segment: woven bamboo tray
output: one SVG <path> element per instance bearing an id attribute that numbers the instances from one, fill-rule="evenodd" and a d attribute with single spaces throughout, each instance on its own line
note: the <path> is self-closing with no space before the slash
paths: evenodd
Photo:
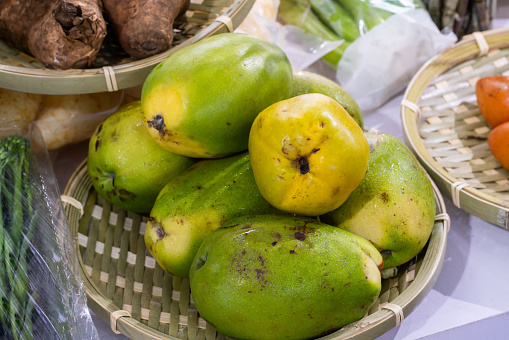
<path id="1" fill-rule="evenodd" d="M 115 58 L 99 54 L 96 59 L 97 63 L 90 68 L 84 69 L 54 70 L 45 68 L 42 64 L 30 56 L 0 41 L 0 87 L 23 92 L 58 95 L 92 93 L 114 91 L 141 85 L 151 70 L 158 64 L 180 48 L 194 43 L 212 35 L 234 31 L 242 22 L 248 14 L 253 5 L 255 0 L 191 0 L 189 9 L 175 20 L 174 29 L 174 40 L 171 48 L 165 52 L 140 60 L 135 60 L 127 57 L 121 53 L 114 54 Z M 114 46 L 107 46 L 108 53 L 119 49 Z M 107 38 L 104 44 L 108 44 Z"/>
<path id="2" fill-rule="evenodd" d="M 406 140 L 444 195 L 450 198 L 456 206 L 499 227 L 509 229 L 509 173 L 498 163 L 489 150 L 487 138 L 490 129 L 479 110 L 475 93 L 475 84 L 479 78 L 498 74 L 509 75 L 509 29 L 499 29 L 473 33 L 465 37 L 461 41 L 428 61 L 417 73 L 407 87 L 401 106 L 401 114 L 404 136 Z"/>
<path id="3" fill-rule="evenodd" d="M 113 332 L 119 332 L 133 339 L 229 339 L 215 331 L 215 327 L 201 318 L 193 303 L 188 279 L 177 277 L 163 271 L 147 253 L 144 241 L 144 229 L 148 218 L 116 208 L 96 194 L 92 186 L 85 160 L 72 175 L 63 193 L 64 209 L 78 258 L 89 307 L 100 317 L 110 324 Z M 397 274 L 383 280 L 381 295 L 366 317 L 320 339 L 346 339 L 350 338 L 373 339 L 398 325 L 424 298 L 435 283 L 442 267 L 445 250 L 449 220 L 442 197 L 434 185 L 437 213 L 432 234 L 428 243 L 422 252 L 412 260 L 398 268 Z"/>

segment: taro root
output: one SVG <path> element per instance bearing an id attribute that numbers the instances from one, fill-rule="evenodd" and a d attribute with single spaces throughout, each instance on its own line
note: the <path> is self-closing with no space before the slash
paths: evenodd
<path id="1" fill-rule="evenodd" d="M 102 2 L 97 0 L 3 0 L 0 3 L 0 38 L 24 52 L 28 53 L 47 67 L 55 69 L 83 68 L 91 65 L 95 58 L 101 46 L 106 34 L 106 24 L 102 15 Z"/>
<path id="2" fill-rule="evenodd" d="M 106 17 L 121 46 L 127 54 L 136 59 L 142 59 L 162 52 L 170 48 L 173 40 L 173 26 L 175 18 L 186 10 L 189 5 L 189 0 L 149 0 L 145 1 L 131 0 L 103 0 Z"/>

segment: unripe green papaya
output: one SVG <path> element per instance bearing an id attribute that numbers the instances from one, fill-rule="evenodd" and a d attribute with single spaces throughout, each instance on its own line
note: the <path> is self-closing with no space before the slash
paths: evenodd
<path id="1" fill-rule="evenodd" d="M 373 243 L 381 253 L 384 259 L 384 268 L 390 268 L 400 265 L 410 260 L 420 252 L 430 237 L 436 212 L 436 203 L 431 182 L 425 171 L 412 153 L 404 143 L 396 137 L 389 134 L 367 132 L 366 136 L 370 147 L 370 153 L 367 171 L 363 180 L 344 203 L 337 209 L 320 217 L 321 221 L 334 225 L 363 237 Z"/>
<path id="2" fill-rule="evenodd" d="M 364 128 L 362 112 L 354 98 L 342 87 L 337 83 L 321 75 L 307 71 L 294 71 L 293 78 L 293 96 L 297 96 L 310 93 L 319 93 L 328 96 L 338 102 L 352 117 L 362 129 Z"/>
<path id="3" fill-rule="evenodd" d="M 168 181 L 195 163 L 197 159 L 176 154 L 162 148 L 149 136 L 143 124 L 140 102 L 134 101 L 124 105 L 98 125 L 90 139 L 88 152 L 87 167 L 92 184 L 99 195 L 123 209 L 144 214 L 149 213 L 160 191 Z"/>
<path id="4" fill-rule="evenodd" d="M 219 159 L 200 161 L 170 181 L 160 192 L 153 206 L 146 226 L 145 241 L 148 250 L 164 270 L 181 277 L 187 277 L 189 273 L 189 268 L 196 252 L 205 237 L 211 232 L 219 227 L 229 219 L 249 214 L 282 213 L 268 203 L 262 196 L 255 182 L 250 162 L 249 153 L 242 154 Z"/>
<path id="5" fill-rule="evenodd" d="M 240 33 L 226 33 L 212 36 L 180 49 L 158 65 L 152 70 L 143 84 L 141 99 L 146 126 L 151 136 L 163 147 L 173 152 L 187 156 L 203 158 L 216 158 L 247 150 L 249 130 L 256 115 L 271 104 L 290 97 L 292 90 L 292 69 L 288 57 L 277 45 L 257 37 Z"/>
<path id="6" fill-rule="evenodd" d="M 381 270 L 383 263 L 380 253 L 365 239 L 335 227 L 304 217 L 264 215 L 260 216 L 248 216 L 232 219 L 206 237 L 197 253 L 190 270 L 190 283 L 193 300 L 201 316 L 212 324 L 222 333 L 233 338 L 262 340 L 267 339 L 306 339 L 324 335 L 362 318 L 376 300 L 381 290 Z"/>

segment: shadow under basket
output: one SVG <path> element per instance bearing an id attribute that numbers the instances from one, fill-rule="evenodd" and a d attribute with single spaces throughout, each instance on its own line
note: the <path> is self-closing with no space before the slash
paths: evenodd
<path id="1" fill-rule="evenodd" d="M 496 226 L 509 230 L 509 172 L 502 167 L 492 154 L 487 141 L 487 137 L 491 130 L 479 109 L 475 92 L 476 81 L 481 78 L 494 75 L 509 75 L 509 28 L 473 33 L 429 60 L 416 74 L 408 85 L 401 104 L 401 116 L 404 136 L 407 143 L 445 196 L 451 199 L 456 206 Z"/>
<path id="2" fill-rule="evenodd" d="M 121 333 L 133 339 L 231 339 L 216 331 L 215 327 L 201 318 L 193 302 L 188 278 L 180 278 L 163 271 L 152 257 L 148 255 L 144 240 L 144 233 L 147 217 L 120 209 L 101 198 L 92 188 L 85 160 L 73 174 L 62 195 L 65 213 L 78 257 L 81 274 L 90 309 L 111 326 L 113 332 Z M 450 223 L 441 194 L 432 181 L 437 207 L 435 221 L 431 237 L 423 250 L 409 262 L 397 267 L 397 274 L 382 280 L 382 289 L 379 297 L 366 316 L 320 339 L 373 339 L 398 326 L 417 306 L 434 286 L 442 267 Z"/>

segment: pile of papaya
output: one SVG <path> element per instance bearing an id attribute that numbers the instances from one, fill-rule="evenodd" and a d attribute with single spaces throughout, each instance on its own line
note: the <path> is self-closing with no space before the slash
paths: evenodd
<path id="1" fill-rule="evenodd" d="M 163 270 L 180 277 L 189 277 L 192 299 L 201 317 L 214 325 L 219 332 L 237 339 L 307 339 L 330 333 L 365 316 L 380 294 L 383 273 L 413 259 L 425 246 L 430 236 L 436 212 L 434 193 L 428 176 L 405 144 L 389 134 L 364 131 L 362 113 L 353 98 L 335 82 L 317 74 L 293 70 L 285 53 L 275 44 L 254 36 L 237 33 L 226 33 L 212 36 L 180 49 L 154 68 L 144 81 L 140 100 L 125 105 L 99 124 L 89 143 L 87 166 L 91 181 L 98 194 L 119 207 L 148 217 L 144 238 L 147 249 Z"/>
<path id="2" fill-rule="evenodd" d="M 475 90 L 478 105 L 481 113 L 485 119 L 486 123 L 491 127 L 488 137 L 488 145 L 493 155 L 502 166 L 509 171 L 509 77 L 502 75 L 496 75 L 481 78 L 477 81 Z"/>

